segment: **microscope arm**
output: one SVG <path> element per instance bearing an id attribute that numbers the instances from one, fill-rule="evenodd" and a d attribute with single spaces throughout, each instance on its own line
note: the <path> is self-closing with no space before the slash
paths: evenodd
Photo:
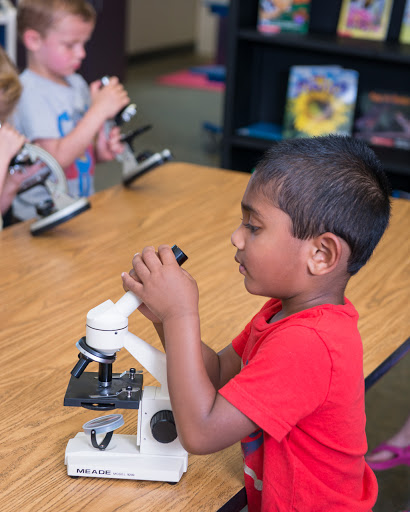
<path id="1" fill-rule="evenodd" d="M 166 361 L 166 357 L 165 353 L 155 348 L 137 336 L 129 332 L 128 332 L 124 341 L 124 348 L 161 384 L 161 388 L 159 390 L 159 396 L 168 396 L 167 372 Z"/>
<path id="2" fill-rule="evenodd" d="M 128 331 L 124 341 L 124 346 L 130 353 L 150 374 L 156 378 L 161 385 L 161 394 L 168 394 L 166 360 L 165 354 L 147 343 L 137 336 Z M 141 299 L 132 292 L 128 291 L 115 303 L 115 307 L 122 314 L 127 317 L 131 315 L 142 303 Z"/>

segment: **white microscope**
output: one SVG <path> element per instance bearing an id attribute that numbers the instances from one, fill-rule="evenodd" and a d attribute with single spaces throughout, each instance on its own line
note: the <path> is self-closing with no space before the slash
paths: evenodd
<path id="1" fill-rule="evenodd" d="M 172 155 L 170 149 L 164 149 L 159 152 L 144 151 L 135 155 L 133 144 L 134 138 L 151 129 L 152 125 L 145 125 L 129 132 L 121 135 L 121 141 L 124 145 L 124 151 L 115 158 L 122 164 L 122 181 L 125 186 L 129 185 L 138 177 L 156 167 L 172 159 Z M 136 104 L 131 102 L 121 110 L 116 115 L 107 125 L 107 130 L 114 126 L 120 126 L 132 120 L 137 115 L 137 108 Z M 109 84 L 110 76 L 105 76 L 101 78 L 101 83 L 103 87 Z"/>
<path id="2" fill-rule="evenodd" d="M 128 331 L 128 317 L 143 302 L 129 291 L 115 303 L 108 300 L 89 311 L 87 315 L 86 335 L 76 345 L 79 350 L 79 360 L 73 369 L 64 400 L 64 406 L 80 406 L 93 410 L 138 409 L 137 435 L 112 434 L 114 430 L 124 424 L 121 414 L 113 414 L 99 417 L 84 424 L 83 430 L 68 442 L 65 454 L 68 475 L 73 476 L 161 481 L 177 483 L 187 469 L 188 455 L 179 442 L 169 396 L 167 382 L 166 355 Z M 124 347 L 159 381 L 160 386 L 143 386 L 143 376 L 133 368 L 120 374 L 112 374 L 112 366 L 117 352 Z M 172 246 L 177 262 L 181 265 L 188 257 L 176 246 Z M 83 372 L 91 361 L 99 362 L 99 373 Z"/>
<path id="3" fill-rule="evenodd" d="M 17 194 L 21 194 L 33 187 L 43 187 L 45 191 L 44 199 L 39 203 L 35 205 L 37 213 L 37 217 L 34 222 L 30 225 L 30 231 L 33 236 L 40 234 L 67 221 L 90 208 L 91 206 L 88 199 L 84 197 L 80 198 L 74 198 L 69 195 L 67 181 L 63 170 L 55 158 L 42 148 L 33 144 L 25 143 L 19 152 L 11 161 L 9 167 L 9 173 L 24 172 L 24 167 L 32 165 L 41 160 L 43 167 L 36 174 L 23 182 Z"/>

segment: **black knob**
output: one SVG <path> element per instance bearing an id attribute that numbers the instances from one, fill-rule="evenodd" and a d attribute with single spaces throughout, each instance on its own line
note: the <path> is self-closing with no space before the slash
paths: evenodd
<path id="1" fill-rule="evenodd" d="M 50 215 L 52 212 L 54 207 L 54 203 L 52 199 L 45 199 L 36 205 L 36 210 L 38 214 L 39 215 L 44 217 Z"/>
<path id="2" fill-rule="evenodd" d="M 170 410 L 163 410 L 156 413 L 151 419 L 150 425 L 152 434 L 157 441 L 161 443 L 169 443 L 173 441 L 177 438 L 177 434 L 176 427 L 172 411 Z"/>

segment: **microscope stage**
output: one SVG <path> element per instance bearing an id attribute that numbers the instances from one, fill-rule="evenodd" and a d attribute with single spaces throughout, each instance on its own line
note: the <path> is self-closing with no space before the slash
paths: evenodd
<path id="1" fill-rule="evenodd" d="M 83 407 L 95 410 L 111 410 L 116 408 L 127 409 L 138 409 L 141 398 L 143 381 L 143 376 L 139 373 L 135 373 L 132 379 L 127 371 L 122 374 L 113 374 L 111 383 L 109 387 L 103 387 L 99 385 L 98 373 L 94 372 L 84 372 L 79 379 L 71 376 L 64 399 L 64 406 L 70 406 Z"/>

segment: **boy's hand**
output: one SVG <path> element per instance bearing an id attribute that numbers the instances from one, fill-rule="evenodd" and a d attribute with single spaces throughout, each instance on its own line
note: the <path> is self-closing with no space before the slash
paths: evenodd
<path id="1" fill-rule="evenodd" d="M 24 181 L 33 176 L 45 165 L 40 162 L 29 166 L 25 166 L 23 172 L 15 172 L 12 174 L 7 174 L 5 181 L 5 189 L 7 185 L 7 187 L 15 193 L 17 193 L 20 187 Z"/>
<path id="2" fill-rule="evenodd" d="M 7 166 L 10 161 L 19 151 L 22 147 L 26 141 L 26 137 L 22 135 L 10 125 L 7 123 L 1 124 L 0 133 L 0 158 L 7 160 Z"/>
<path id="3" fill-rule="evenodd" d="M 98 161 L 109 161 L 114 160 L 116 156 L 124 151 L 124 145 L 121 141 L 121 133 L 119 127 L 115 126 L 111 129 L 107 137 L 105 126 L 102 126 L 98 134 L 96 142 L 96 152 Z"/>
<path id="4" fill-rule="evenodd" d="M 110 151 L 114 158 L 118 155 L 122 153 L 124 151 L 125 147 L 124 143 L 121 142 L 121 132 L 119 127 L 115 126 L 110 130 L 107 142 L 107 146 L 109 151 Z"/>
<path id="5" fill-rule="evenodd" d="M 130 99 L 127 92 L 119 81 L 117 77 L 111 77 L 108 84 L 102 87 L 101 81 L 100 80 L 90 83 L 91 102 L 92 100 L 90 109 L 98 110 L 106 120 L 114 118 L 116 114 L 130 102 Z"/>
<path id="6" fill-rule="evenodd" d="M 151 312 L 151 311 L 143 302 L 138 308 L 139 311 L 149 320 L 155 324 L 161 324 L 161 322 L 159 318 Z M 135 280 L 135 281 L 140 282 L 133 268 L 129 271 L 129 272 L 128 276 L 125 272 L 123 276 L 123 288 L 125 292 L 132 291 L 126 284 L 124 278 L 125 275 L 127 278 L 130 277 Z"/>
<path id="7" fill-rule="evenodd" d="M 3 214 L 9 209 L 23 182 L 38 172 L 43 167 L 43 163 L 39 162 L 32 165 L 24 167 L 24 172 L 15 172 L 14 174 L 10 174 L 7 172 L 8 168 L 8 163 L 6 167 L 0 166 L 0 172 L 5 169 L 6 173 L 4 180 L 4 184 L 0 181 L 0 211 Z"/>
<path id="8" fill-rule="evenodd" d="M 141 254 L 137 253 L 133 259 L 133 269 L 130 274 L 122 273 L 124 289 L 133 291 L 144 303 L 149 311 L 145 310 L 140 305 L 140 311 L 155 323 L 163 323 L 168 320 L 187 316 L 198 315 L 198 290 L 196 282 L 186 271 L 179 266 L 170 247 L 162 244 L 158 249 L 158 255 L 153 247 L 145 247 Z"/>

